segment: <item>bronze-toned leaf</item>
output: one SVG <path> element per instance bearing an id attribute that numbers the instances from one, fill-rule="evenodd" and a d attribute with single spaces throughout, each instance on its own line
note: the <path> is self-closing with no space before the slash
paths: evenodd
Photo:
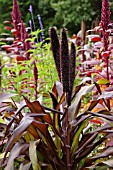
<path id="1" fill-rule="evenodd" d="M 54 85 L 52 89 L 52 92 L 56 98 L 57 100 L 58 98 L 58 94 L 56 86 L 56 83 L 54 83 Z"/>
<path id="2" fill-rule="evenodd" d="M 34 120 L 32 123 L 34 126 L 35 127 L 41 132 L 44 137 L 46 137 L 47 133 L 47 124 L 37 121 Z"/>
<path id="3" fill-rule="evenodd" d="M 106 119 L 108 121 L 113 121 L 113 117 L 110 115 L 108 115 L 102 114 L 102 111 L 101 114 L 97 113 L 98 112 L 94 112 L 86 111 L 86 113 L 91 114 L 91 115 L 100 117 Z"/>
<path id="4" fill-rule="evenodd" d="M 39 136 L 34 126 L 31 124 L 27 129 L 27 130 L 29 133 L 30 134 L 34 137 L 34 138 L 39 139 Z"/>
<path id="5" fill-rule="evenodd" d="M 97 101 L 91 101 L 90 105 L 88 106 L 87 111 L 91 111 L 99 102 L 99 100 L 95 100 Z"/>
<path id="6" fill-rule="evenodd" d="M 26 130 L 30 125 L 33 121 L 33 118 L 27 117 L 28 116 L 24 117 L 23 118 L 19 125 L 14 131 L 10 139 L 7 144 L 6 148 L 6 152 L 9 152 L 12 148 L 14 144 L 21 136 L 24 131 L 26 131 Z"/>
<path id="7" fill-rule="evenodd" d="M 45 110 L 44 109 L 39 102 L 39 101 L 30 102 L 25 96 L 24 98 L 26 103 L 32 113 L 45 113 Z"/>
<path id="8" fill-rule="evenodd" d="M 53 103 L 53 107 L 55 110 L 58 104 L 57 98 L 55 97 L 53 93 L 49 93 L 51 97 Z"/>
<path id="9" fill-rule="evenodd" d="M 40 101 L 35 101 L 31 103 L 33 104 L 35 109 L 36 109 L 37 113 L 45 113 L 45 111 L 43 107 L 39 102 Z"/>

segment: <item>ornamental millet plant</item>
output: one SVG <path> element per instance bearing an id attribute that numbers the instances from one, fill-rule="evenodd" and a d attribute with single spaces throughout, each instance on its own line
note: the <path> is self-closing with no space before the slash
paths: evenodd
<path id="1" fill-rule="evenodd" d="M 112 156 L 111 148 L 110 150 L 105 149 L 105 150 L 100 149 L 100 145 L 104 146 L 106 140 L 113 136 L 113 133 L 110 131 L 113 118 L 109 111 L 105 109 L 100 112 L 93 112 L 93 110 L 100 100 L 91 101 L 87 109 L 83 112 L 83 108 L 81 105 L 81 101 L 83 97 L 94 89 L 95 85 L 94 83 L 90 84 L 85 83 L 90 79 L 83 80 L 73 91 L 73 86 L 75 77 L 76 55 L 75 45 L 72 42 L 69 47 L 66 30 L 63 28 L 61 31 L 61 35 L 59 40 L 55 28 L 50 29 L 51 48 L 53 51 L 54 59 L 55 63 L 57 63 L 56 67 L 60 68 L 61 82 L 55 82 L 54 86 L 50 95 L 53 105 L 52 109 L 47 107 L 42 104 L 39 99 L 32 102 L 24 96 L 24 101 L 20 107 L 15 111 L 13 113 L 6 128 L 5 138 L 8 138 L 8 142 L 5 149 L 5 158 L 8 152 L 10 152 L 10 155 L 4 163 L 5 169 L 14 169 L 14 162 L 18 158 L 23 158 L 21 164 L 20 162 L 19 169 L 24 163 L 26 167 L 29 163 L 28 169 L 34 169 L 45 170 L 49 169 L 54 170 L 62 169 L 63 170 L 85 170 L 93 165 L 96 168 L 98 161 L 100 169 L 103 164 L 103 158 L 108 156 Z M 102 117 L 108 123 L 104 124 L 97 125 L 90 124 L 90 120 L 95 119 L 95 117 L 98 118 Z M 38 78 L 38 72 L 36 68 L 35 62 L 34 61 L 35 82 Z M 55 45 L 55 41 L 52 41 L 54 37 L 58 46 Z M 27 112 L 22 108 L 27 107 Z M 57 47 L 59 47 L 59 52 L 58 54 Z M 14 128 L 11 126 L 14 122 Z M 20 148 L 19 152 L 15 151 Z M 95 155 L 95 148 L 96 150 L 96 156 L 92 156 Z M 57 56 L 54 52 L 57 51 Z M 66 65 L 69 68 L 65 68 Z M 24 147 L 24 150 L 20 149 Z M 51 34 L 54 32 L 56 34 Z M 55 46 L 51 43 L 53 42 Z M 3 96 L 4 98 L 8 96 Z M 96 129 L 91 127 L 96 127 Z M 16 152 L 18 154 L 13 154 Z"/>
<path id="2" fill-rule="evenodd" d="M 68 137 L 64 140 L 66 140 L 66 145 L 67 145 L 66 149 L 66 153 L 67 169 L 70 170 L 71 168 L 71 162 L 70 145 L 70 129 L 68 113 L 68 108 L 71 104 L 72 91 L 75 77 L 75 55 L 76 55 L 75 51 L 75 47 L 73 43 L 71 45 L 71 50 L 69 54 L 68 40 L 67 37 L 66 29 L 63 28 L 61 31 L 61 36 L 60 43 L 55 29 L 56 28 L 51 28 L 50 31 L 51 48 L 52 48 L 54 59 L 56 66 L 59 78 L 63 86 L 63 91 L 65 95 L 66 107 L 64 113 L 65 111 L 64 118 L 64 131 L 66 131 L 66 136 Z"/>
<path id="3" fill-rule="evenodd" d="M 75 45 L 72 42 L 69 47 L 66 29 L 62 28 L 61 32 L 60 41 L 57 35 L 55 28 L 51 28 L 50 33 L 51 47 L 53 54 L 60 82 L 56 82 L 50 94 L 53 104 L 53 109 L 47 107 L 42 104 L 39 100 L 31 101 L 24 96 L 24 101 L 19 107 L 17 106 L 8 120 L 9 123 L 5 126 L 6 130 L 4 130 L 4 124 L 1 124 L 1 128 L 3 132 L 6 131 L 3 140 L 6 138 L 8 141 L 6 145 L 5 152 L 5 156 L 4 161 L 7 155 L 8 157 L 4 163 L 3 166 L 6 170 L 10 169 L 14 169 L 14 163 L 16 160 L 21 163 L 18 166 L 19 169 L 26 169 L 43 170 L 49 170 L 47 169 L 56 170 L 60 169 L 65 170 L 83 170 L 91 169 L 93 166 L 94 169 L 98 168 L 103 169 L 103 163 L 108 169 L 110 162 L 105 161 L 113 156 L 112 147 L 102 149 L 105 145 L 105 141 L 110 139 L 113 135 L 111 130 L 112 126 L 113 117 L 110 113 L 106 108 L 100 112 L 94 112 L 93 110 L 100 100 L 90 101 L 88 108 L 84 111 L 81 105 L 81 101 L 83 97 L 94 89 L 96 83 L 94 82 L 86 83 L 88 79 L 82 81 L 73 91 L 74 79 L 75 79 L 76 53 Z M 90 124 L 90 119 L 100 118 L 101 116 L 106 122 L 106 124 L 100 124 L 99 126 Z M 34 78 L 36 83 L 38 76 L 38 71 L 36 67 L 36 63 L 34 61 Z M 0 95 L 0 98 L 6 99 L 8 96 L 12 97 L 12 95 Z M 2 117 L 4 120 L 4 113 L 6 111 L 1 112 Z M 24 107 L 27 107 L 27 109 L 23 110 Z M 96 155 L 95 152 L 95 148 L 96 150 Z M 101 158 L 105 158 L 104 160 Z"/>

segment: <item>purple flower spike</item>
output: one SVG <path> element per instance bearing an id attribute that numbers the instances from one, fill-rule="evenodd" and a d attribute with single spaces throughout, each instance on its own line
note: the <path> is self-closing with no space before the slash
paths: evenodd
<path id="1" fill-rule="evenodd" d="M 12 19 L 14 27 L 14 30 L 15 28 L 18 32 L 17 38 L 18 37 L 20 40 L 20 35 L 21 37 L 20 32 L 20 25 L 22 21 L 21 18 L 21 14 L 17 0 L 13 0 L 13 6 L 11 16 L 12 14 Z"/>
<path id="2" fill-rule="evenodd" d="M 104 31 L 108 29 L 108 25 L 110 24 L 110 13 L 111 15 L 109 1 L 107 0 L 103 0 L 102 5 L 102 9 L 101 20 L 102 26 Z"/>
<path id="3" fill-rule="evenodd" d="M 108 45 L 109 44 L 108 40 L 108 36 L 109 36 L 107 32 L 106 32 L 109 28 L 110 20 L 110 16 L 111 14 L 110 9 L 109 0 L 103 0 L 102 3 L 102 11 L 101 9 L 102 13 L 101 16 L 101 21 L 100 26 L 101 26 L 103 31 L 102 31 L 104 46 L 104 50 L 107 51 Z"/>
<path id="4" fill-rule="evenodd" d="M 33 10 L 32 5 L 30 5 L 28 11 L 29 9 L 30 13 L 33 13 Z"/>
<path id="5" fill-rule="evenodd" d="M 35 31 L 35 25 L 33 13 L 33 9 L 32 5 L 30 5 L 28 10 L 29 10 L 31 15 L 31 19 L 30 23 L 31 31 Z"/>
<path id="6" fill-rule="evenodd" d="M 43 25 L 40 14 L 37 15 L 40 27 L 41 31 L 42 30 L 41 34 L 40 41 L 44 41 L 45 38 L 44 33 L 44 29 Z"/>

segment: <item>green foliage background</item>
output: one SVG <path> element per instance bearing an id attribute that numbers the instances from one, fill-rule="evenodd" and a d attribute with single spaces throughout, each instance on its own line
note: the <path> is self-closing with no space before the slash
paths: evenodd
<path id="1" fill-rule="evenodd" d="M 42 18 L 44 25 L 44 27 L 47 35 L 47 31 L 49 28 L 50 27 L 54 25 L 55 26 L 59 29 L 64 26 L 65 27 L 68 29 L 70 35 L 80 30 L 80 24 L 82 19 L 84 18 L 87 24 L 87 29 L 89 29 L 91 25 L 91 21 L 95 19 L 97 16 L 100 20 L 101 6 L 102 0 L 56 0 L 26 0 L 28 1 L 22 0 L 18 0 L 22 14 L 23 19 L 26 24 L 29 25 L 30 13 L 29 15 L 28 9 L 30 4 L 32 4 L 33 8 L 34 15 L 35 19 L 36 26 L 39 28 L 37 17 L 37 14 L 40 14 Z M 12 1 L 4 0 L 0 0 L 0 31 L 4 28 L 3 23 L 5 20 L 9 20 L 11 19 Z M 110 0 L 111 8 L 112 13 L 113 11 L 113 4 L 112 0 Z M 113 15 L 112 14 L 111 19 L 113 19 Z"/>

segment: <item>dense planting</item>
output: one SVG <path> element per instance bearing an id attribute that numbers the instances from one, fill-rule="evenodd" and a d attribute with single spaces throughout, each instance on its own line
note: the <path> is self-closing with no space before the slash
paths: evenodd
<path id="1" fill-rule="evenodd" d="M 6 21 L 6 28 L 10 34 L 4 34 L 1 43 L 0 68 L 0 149 L 0 168 L 7 170 L 11 169 L 28 170 L 56 170 L 60 169 L 65 170 L 101 170 L 113 168 L 113 132 L 112 128 L 113 116 L 113 75 L 113 40 L 112 36 L 113 32 L 113 25 L 110 18 L 111 14 L 109 0 L 102 0 L 101 21 L 96 20 L 92 29 L 86 31 L 85 23 L 83 19 L 81 26 L 81 32 L 76 36 L 69 38 L 67 30 L 62 28 L 59 36 L 56 27 L 49 28 L 49 39 L 45 39 L 43 24 L 39 14 L 38 18 L 41 30 L 36 30 L 34 19 L 33 9 L 31 5 L 29 11 L 31 15 L 30 28 L 27 28 L 21 17 L 21 14 L 17 0 L 13 0 L 12 17 L 12 22 Z"/>

